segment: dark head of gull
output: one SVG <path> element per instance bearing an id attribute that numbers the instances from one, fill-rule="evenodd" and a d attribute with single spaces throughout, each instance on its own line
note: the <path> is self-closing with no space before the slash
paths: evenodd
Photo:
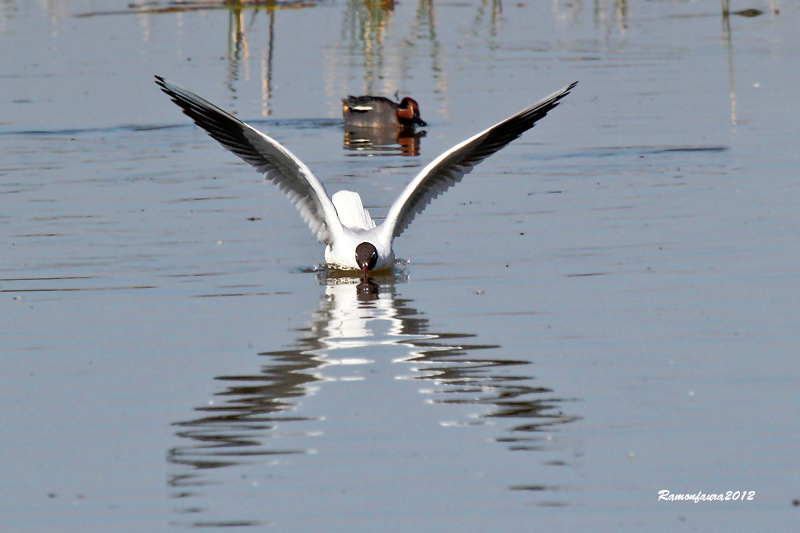
<path id="1" fill-rule="evenodd" d="M 356 248 L 355 258 L 359 268 L 363 269 L 365 282 L 367 279 L 367 271 L 373 269 L 377 263 L 378 255 L 377 249 L 372 243 L 366 242 L 361 242 Z"/>

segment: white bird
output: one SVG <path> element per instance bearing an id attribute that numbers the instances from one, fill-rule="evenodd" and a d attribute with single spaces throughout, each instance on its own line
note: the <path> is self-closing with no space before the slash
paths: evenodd
<path id="1" fill-rule="evenodd" d="M 454 146 L 423 168 L 394 202 L 380 225 L 376 225 L 363 205 L 359 193 L 341 190 L 329 198 L 324 187 L 303 162 L 276 141 L 193 93 L 157 75 L 156 82 L 193 121 L 226 148 L 254 167 L 288 196 L 319 241 L 326 244 L 325 259 L 333 268 L 362 270 L 366 279 L 368 271 L 392 265 L 394 261 L 393 240 L 401 234 L 428 203 L 456 183 L 476 165 L 520 136 L 553 109 L 578 83 L 573 83 L 503 121 Z"/>

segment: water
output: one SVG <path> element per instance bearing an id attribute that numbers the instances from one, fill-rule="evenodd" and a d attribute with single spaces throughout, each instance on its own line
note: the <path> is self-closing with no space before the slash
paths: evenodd
<path id="1" fill-rule="evenodd" d="M 171 3 L 7 2 L 0 9 L 0 48 L 3 52 L 0 133 L 0 347 L 3 352 L 0 529 L 11 531 L 163 531 L 177 529 L 467 531 L 565 530 L 790 529 L 796 521 L 798 346 L 798 182 L 796 73 L 798 9 L 767 5 L 760 17 L 723 16 L 717 3 L 399 3 L 391 9 L 337 1 L 296 5 L 291 9 L 171 9 Z M 316 270 L 324 251 L 284 196 L 189 123 L 152 82 L 154 73 L 173 79 L 273 136 L 304 160 L 330 190 L 357 189 L 377 219 L 421 167 L 449 147 L 572 81 L 581 83 L 556 111 L 429 206 L 397 241 L 398 270 L 367 287 Z M 351 142 L 340 121 L 340 98 L 365 92 L 415 97 L 429 126 L 417 138 Z M 658 502 L 659 489 L 677 493 L 756 491 L 753 501 Z"/>

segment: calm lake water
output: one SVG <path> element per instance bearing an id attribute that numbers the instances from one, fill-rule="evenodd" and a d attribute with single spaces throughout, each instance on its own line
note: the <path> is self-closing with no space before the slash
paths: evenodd
<path id="1" fill-rule="evenodd" d="M 799 521 L 800 296 L 799 7 L 783 2 L 731 2 L 729 14 L 718 2 L 499 2 L 277 2 L 268 7 L 226 8 L 198 2 L 5 1 L 0 4 L 0 351 L 1 355 L 0 530 L 89 532 L 241 529 L 257 531 L 790 531 Z M 365 287 L 319 269 L 324 253 L 284 195 L 194 126 L 153 83 L 155 73 L 171 79 L 264 130 L 305 161 L 330 191 L 356 189 L 378 219 L 414 174 L 444 150 L 573 81 L 581 82 L 559 108 L 429 206 L 396 242 L 397 270 Z M 367 139 L 343 131 L 340 98 L 366 93 L 415 97 L 429 126 L 414 137 Z M 731 495 L 729 502 L 659 501 L 659 493 Z"/>

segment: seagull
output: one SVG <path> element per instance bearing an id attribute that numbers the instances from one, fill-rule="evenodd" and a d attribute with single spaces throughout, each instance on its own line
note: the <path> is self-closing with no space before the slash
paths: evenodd
<path id="1" fill-rule="evenodd" d="M 157 84 L 187 116 L 227 149 L 251 165 L 288 196 L 318 240 L 326 245 L 325 260 L 331 268 L 362 271 L 366 283 L 368 272 L 394 265 L 393 240 L 404 232 L 415 217 L 434 199 L 458 182 L 478 164 L 520 136 L 555 107 L 578 83 L 573 83 L 503 121 L 450 148 L 422 169 L 393 203 L 381 224 L 377 225 L 364 207 L 359 193 L 343 190 L 329 197 L 324 187 L 304 163 L 278 142 L 195 94 L 160 76 L 155 76 Z"/>

